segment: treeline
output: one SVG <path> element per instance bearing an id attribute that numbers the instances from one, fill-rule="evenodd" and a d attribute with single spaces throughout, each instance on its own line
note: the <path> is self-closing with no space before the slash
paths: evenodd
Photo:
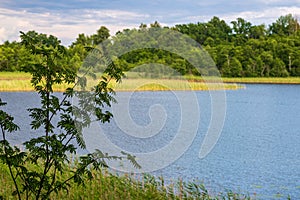
<path id="1" fill-rule="evenodd" d="M 162 27 L 157 21 L 150 25 L 142 24 L 137 29 L 127 29 L 117 32 L 115 36 L 110 36 L 109 30 L 106 27 L 102 26 L 92 35 L 79 34 L 75 40 L 69 47 L 65 47 L 67 54 L 64 64 L 79 70 L 88 54 L 89 47 L 94 47 L 98 44 L 109 39 L 114 46 L 114 42 L 123 37 L 129 42 L 139 42 L 136 38 L 139 32 L 152 30 L 152 28 L 174 30 L 187 35 L 196 41 L 208 52 L 222 76 L 231 77 L 275 77 L 300 76 L 300 26 L 296 18 L 290 14 L 288 15 L 279 17 L 276 21 L 267 26 L 263 24 L 259 25 L 255 25 L 241 18 L 235 20 L 228 24 L 223 20 L 214 16 L 209 22 L 203 22 L 184 24 L 179 24 L 172 27 Z M 147 63 L 159 63 L 163 65 L 154 65 L 148 69 L 150 73 L 154 71 L 161 71 L 160 67 L 164 65 L 170 66 L 175 69 L 181 74 L 199 74 L 185 59 L 173 53 L 155 49 L 145 48 L 135 51 L 129 52 L 119 57 L 115 64 L 120 66 L 124 70 L 129 70 L 140 64 Z M 32 56 L 20 43 L 15 41 L 11 42 L 7 41 L 0 45 L 0 71 L 19 71 L 25 66 L 36 61 L 37 57 Z M 211 71 L 205 71 L 206 74 L 214 75 L 217 72 Z M 120 46 L 117 48 L 126 48 L 126 46 Z M 34 30 L 30 34 L 37 34 Z M 142 45 L 147 47 L 147 43 Z"/>

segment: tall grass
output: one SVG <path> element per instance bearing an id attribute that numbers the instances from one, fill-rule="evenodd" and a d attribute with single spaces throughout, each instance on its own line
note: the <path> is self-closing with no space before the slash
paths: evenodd
<path id="1" fill-rule="evenodd" d="M 21 72 L 0 72 L 0 91 L 7 91 L 11 92 L 24 91 L 34 91 L 34 89 L 31 84 L 30 82 L 31 78 L 31 76 L 29 73 Z M 55 91 L 63 91 L 69 86 L 67 85 L 57 85 L 53 87 Z"/>
<path id="2" fill-rule="evenodd" d="M 129 78 L 131 79 L 124 78 L 121 83 L 117 83 L 111 80 L 111 86 L 117 91 L 153 91 L 176 90 L 217 90 L 228 89 L 232 90 L 241 88 L 241 86 L 237 84 L 224 84 L 213 82 L 209 83 L 205 83 L 202 81 L 195 81 L 191 79 L 157 79 L 135 78 Z M 30 75 L 25 73 L 19 72 L 0 72 L 0 91 L 34 91 L 30 83 Z M 64 91 L 69 85 L 61 85 L 54 87 L 54 91 Z M 92 86 L 96 85 L 99 80 L 90 78 L 88 78 L 88 86 Z"/>
<path id="3" fill-rule="evenodd" d="M 300 77 L 244 77 L 242 78 L 222 78 L 224 83 L 257 83 L 274 84 L 300 84 Z"/>
<path id="4" fill-rule="evenodd" d="M 30 83 L 30 82 L 29 78 L 28 80 L 0 80 L 0 91 L 13 91 L 11 92 L 18 91 L 33 91 L 33 89 Z"/>
<path id="5" fill-rule="evenodd" d="M 122 83 L 118 84 L 113 83 L 113 87 L 118 91 L 128 91 L 132 90 L 139 91 L 154 91 L 175 90 L 210 90 L 237 89 L 241 88 L 241 86 L 237 84 L 233 84 L 211 83 L 198 82 L 190 81 L 179 79 L 127 79 L 123 79 Z"/>
<path id="6" fill-rule="evenodd" d="M 250 196 L 231 192 L 216 194 L 210 194 L 203 184 L 196 181 L 194 182 L 184 182 L 180 180 L 172 183 L 166 184 L 164 179 L 162 177 L 156 178 L 149 174 L 136 175 L 130 174 L 125 174 L 119 175 L 114 172 L 109 172 L 103 169 L 102 171 L 92 171 L 93 179 L 89 180 L 83 185 L 78 185 L 74 183 L 71 183 L 71 188 L 67 191 L 60 191 L 56 194 L 51 195 L 51 199 L 70 199 L 74 200 L 85 199 L 126 200 L 135 200 L 153 199 L 164 200 L 173 199 L 177 200 L 184 199 L 250 199 Z M 1 183 L 0 190 L 0 199 L 14 199 L 12 193 L 14 189 L 7 167 L 0 163 L 0 179 Z M 57 178 L 63 178 L 62 176 Z"/>
<path id="7" fill-rule="evenodd" d="M 300 84 L 300 77 L 274 78 L 265 77 L 249 78 L 222 78 L 222 79 L 217 78 L 218 82 L 215 77 L 206 78 L 205 81 L 202 77 L 190 76 L 186 76 L 182 77 L 178 77 L 178 79 L 160 79 L 140 78 L 136 77 L 130 78 L 124 78 L 120 84 L 118 84 L 113 81 L 111 82 L 111 86 L 117 91 L 153 91 L 176 90 L 234 90 L 239 89 L 244 87 L 238 83 L 254 83 L 277 84 Z M 0 91 L 34 91 L 30 83 L 30 74 L 21 72 L 0 72 Z M 54 87 L 54 91 L 64 91 L 69 85 L 62 85 Z M 91 86 L 96 85 L 98 80 L 88 79 L 88 85 Z M 224 83 L 224 84 L 219 83 L 221 79 Z"/>
<path id="8" fill-rule="evenodd" d="M 34 89 L 31 84 L 30 81 L 30 79 L 15 79 L 11 80 L 0 80 L 0 91 L 12 92 L 33 91 L 34 91 Z M 55 85 L 53 89 L 56 91 L 65 91 L 65 89 L 69 86 L 67 85 Z"/>
<path id="9" fill-rule="evenodd" d="M 0 80 L 17 80 L 15 79 L 22 80 L 22 79 L 25 80 L 23 79 L 29 80 L 31 76 L 30 73 L 20 72 L 0 72 Z"/>
<path id="10" fill-rule="evenodd" d="M 209 82 L 213 82 L 215 80 L 221 80 L 225 83 L 256 83 L 275 84 L 300 84 L 300 77 L 221 77 L 223 78 L 215 77 L 206 77 L 205 76 L 205 81 Z M 188 76 L 190 75 L 184 76 L 186 80 L 198 82 L 203 82 L 204 80 L 201 76 L 190 76 Z"/>

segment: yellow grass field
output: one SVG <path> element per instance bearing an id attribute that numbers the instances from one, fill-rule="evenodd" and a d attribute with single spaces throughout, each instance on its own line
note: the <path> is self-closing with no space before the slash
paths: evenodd
<path id="1" fill-rule="evenodd" d="M 121 83 L 117 83 L 113 81 L 111 83 L 112 88 L 117 91 L 153 91 L 176 90 L 224 90 L 222 89 L 233 90 L 241 88 L 243 87 L 238 84 L 232 83 L 228 84 L 224 84 L 221 82 L 216 82 L 206 83 L 202 81 L 198 81 L 182 79 L 154 79 L 136 78 L 128 79 L 124 78 Z M 18 91 L 33 91 L 30 81 L 30 74 L 19 72 L 0 72 L 0 91 L 9 91 L 13 92 Z M 65 85 L 60 85 L 54 87 L 54 91 L 63 91 L 69 86 Z M 98 80 L 88 79 L 88 86 L 90 87 L 97 84 Z"/>
<path id="2" fill-rule="evenodd" d="M 270 78 L 266 77 L 262 78 L 226 78 L 218 79 L 210 78 L 204 82 L 203 78 L 199 77 L 188 76 L 180 79 L 157 79 L 135 78 L 129 78 L 131 79 L 124 78 L 120 84 L 116 84 L 113 80 L 110 85 L 117 91 L 153 91 L 176 90 L 232 90 L 239 89 L 243 88 L 243 83 L 251 83 L 274 84 L 300 84 L 300 77 L 274 78 Z M 18 91 L 33 91 L 30 81 L 30 74 L 22 72 L 0 72 L 0 91 L 9 91 L 13 92 Z M 65 85 L 60 85 L 54 87 L 54 91 L 63 91 L 69 86 Z M 88 79 L 88 86 L 92 86 L 97 84 L 97 80 Z"/>

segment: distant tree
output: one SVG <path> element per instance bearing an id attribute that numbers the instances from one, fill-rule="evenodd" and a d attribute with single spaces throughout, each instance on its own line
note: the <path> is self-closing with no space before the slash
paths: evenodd
<path id="1" fill-rule="evenodd" d="M 287 77 L 288 75 L 288 71 L 286 70 L 285 63 L 281 60 L 279 58 L 275 58 L 272 64 L 272 69 L 270 71 L 270 76 L 277 77 Z"/>
<path id="2" fill-rule="evenodd" d="M 16 71 L 18 68 L 18 51 L 20 47 L 21 46 L 17 43 L 15 42 L 9 43 L 11 42 L 7 41 L 2 45 L 0 47 L 0 71 Z"/>
<path id="3" fill-rule="evenodd" d="M 203 45 L 208 36 L 208 29 L 207 24 L 198 22 L 197 24 L 189 23 L 190 24 L 177 25 L 175 26 L 175 30 L 176 30 L 191 37 L 191 38 L 195 40 L 200 44 Z"/>
<path id="4" fill-rule="evenodd" d="M 260 76 L 267 76 L 267 78 L 270 74 L 270 70 L 274 59 L 271 52 L 269 51 L 265 51 L 259 56 L 263 64 L 263 68 L 261 69 Z"/>
<path id="5" fill-rule="evenodd" d="M 230 61 L 231 60 L 229 60 L 225 62 L 224 62 L 222 66 L 221 67 L 221 72 L 222 76 L 227 77 L 231 77 Z"/>
<path id="6" fill-rule="evenodd" d="M 206 31 L 208 32 L 207 35 L 212 38 L 216 40 L 217 39 L 221 40 L 222 41 L 228 41 L 229 38 L 232 32 L 232 30 L 230 26 L 223 20 L 219 19 L 218 17 L 214 16 L 211 20 L 206 23 L 207 27 L 208 30 Z"/>
<path id="7" fill-rule="evenodd" d="M 296 58 L 291 64 L 291 69 L 292 67 L 291 71 L 291 75 L 294 76 L 300 76 L 300 58 Z"/>
<path id="8" fill-rule="evenodd" d="M 256 26 L 251 26 L 249 30 L 249 37 L 252 38 L 257 39 L 265 37 L 266 33 L 266 28 L 264 24 Z"/>
<path id="9" fill-rule="evenodd" d="M 92 44 L 90 43 L 92 42 L 90 37 L 87 36 L 83 33 L 81 33 L 81 35 L 80 33 L 76 39 L 76 41 L 72 43 L 71 47 L 73 47 L 77 45 L 87 46 Z"/>
<path id="10" fill-rule="evenodd" d="M 233 30 L 235 34 L 239 35 L 243 35 L 245 37 L 249 37 L 250 33 L 250 30 L 252 25 L 251 23 L 246 21 L 245 19 L 241 18 L 237 18 L 237 20 L 236 21 L 232 21 L 231 23 L 233 26 Z"/>
<path id="11" fill-rule="evenodd" d="M 139 27 L 140 30 L 144 30 L 147 29 L 147 24 L 141 23 Z"/>
<path id="12" fill-rule="evenodd" d="M 257 64 L 254 59 L 250 58 L 244 63 L 244 71 L 243 76 L 248 77 L 255 77 L 257 76 L 256 72 Z"/>
<path id="13" fill-rule="evenodd" d="M 161 28 L 161 24 L 160 26 L 159 22 L 155 21 L 154 23 L 150 24 L 150 27 L 155 28 Z"/>
<path id="14" fill-rule="evenodd" d="M 272 23 L 269 27 L 269 33 L 271 34 L 286 35 L 290 35 L 300 30 L 300 26 L 297 19 L 292 16 L 292 14 L 287 14 L 289 15 L 281 16 L 275 21 L 277 22 Z"/>
<path id="15" fill-rule="evenodd" d="M 241 77 L 242 75 L 242 71 L 243 71 L 241 62 L 235 57 L 233 57 L 232 59 L 231 57 L 230 64 L 230 75 L 233 77 Z"/>
<path id="16" fill-rule="evenodd" d="M 93 45 L 97 45 L 99 44 L 110 37 L 109 29 L 104 26 L 101 26 L 97 31 L 97 33 L 92 35 L 91 37 L 92 43 Z"/>
<path id="17" fill-rule="evenodd" d="M 225 21 L 215 16 L 207 22 L 200 22 L 184 24 L 178 24 L 173 27 L 162 27 L 160 23 L 156 21 L 148 26 L 142 23 L 137 29 L 126 29 L 117 32 L 115 36 L 110 37 L 109 31 L 105 26 L 101 26 L 96 33 L 90 36 L 83 34 L 79 34 L 75 41 L 67 50 L 68 54 L 73 59 L 69 59 L 71 65 L 78 69 L 82 64 L 88 53 L 87 47 L 92 48 L 107 39 L 113 41 L 109 46 L 124 52 L 135 41 L 143 41 L 143 38 L 135 38 L 140 37 L 139 33 L 143 31 L 151 32 L 151 34 L 159 34 L 154 29 L 171 29 L 187 35 L 199 43 L 202 47 L 208 51 L 219 69 L 223 68 L 225 63 L 229 61 L 234 57 L 241 63 L 243 70 L 242 76 L 267 76 L 276 74 L 272 67 L 273 61 L 277 58 L 283 61 L 289 75 L 296 75 L 299 54 L 300 38 L 300 27 L 297 18 L 289 14 L 284 16 L 280 16 L 276 21 L 267 27 L 263 24 L 259 25 L 254 25 L 242 18 L 238 18 L 231 22 L 232 27 L 228 25 Z M 32 62 L 32 56 L 17 42 L 6 42 L 0 46 L 0 71 L 12 71 L 19 70 L 26 63 Z M 133 63 L 138 60 L 145 62 L 157 61 L 164 64 L 169 62 L 173 59 L 178 61 L 178 58 L 158 51 L 156 56 L 150 56 L 150 52 L 145 51 L 141 53 L 129 55 L 122 57 L 123 60 L 116 62 L 119 65 L 124 65 L 122 69 L 129 69 L 133 67 Z M 153 40 L 147 43 L 133 44 L 142 48 L 146 48 L 158 42 Z M 183 69 L 190 66 L 186 63 L 180 71 L 189 74 L 191 70 Z M 178 43 L 178 47 L 181 47 L 179 40 L 168 41 L 173 44 Z M 266 55 L 272 55 L 272 61 L 268 60 Z M 120 43 L 114 42 L 120 40 L 124 41 Z M 190 51 L 188 48 L 182 51 Z M 231 76 L 229 72 L 226 76 Z M 102 68 L 99 65 L 98 69 Z"/>

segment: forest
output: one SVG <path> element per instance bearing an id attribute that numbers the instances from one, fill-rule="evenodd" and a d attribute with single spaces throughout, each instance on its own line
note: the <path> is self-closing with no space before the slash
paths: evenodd
<path id="1" fill-rule="evenodd" d="M 215 16 L 209 22 L 203 22 L 183 24 L 178 24 L 172 27 L 164 27 L 157 21 L 149 25 L 143 23 L 137 28 L 120 30 L 114 35 L 110 35 L 110 30 L 102 25 L 93 35 L 87 35 L 81 32 L 71 45 L 65 48 L 67 53 L 64 59 L 65 64 L 78 70 L 82 65 L 91 48 L 102 42 L 107 40 L 114 41 L 118 38 L 126 36 L 131 42 L 135 42 L 137 33 L 155 28 L 162 29 L 174 30 L 186 35 L 198 42 L 200 47 L 207 51 L 213 60 L 222 77 L 277 77 L 300 76 L 300 26 L 298 20 L 291 14 L 280 16 L 276 21 L 268 25 L 263 24 L 259 25 L 254 25 L 250 22 L 242 18 L 238 18 L 234 21 L 228 24 L 223 20 Z M 130 52 L 119 57 L 115 64 L 120 66 L 122 70 L 127 71 L 137 65 L 144 63 L 159 63 L 165 65 L 171 66 L 183 75 L 202 75 L 204 74 L 213 75 L 217 73 L 213 71 L 199 72 L 191 69 L 190 63 L 176 54 L 160 50 L 148 48 L 144 48 L 137 51 Z M 29 63 L 34 63 L 37 58 L 27 51 L 22 43 L 15 41 L 7 41 L 0 45 L 0 71 L 20 71 Z M 160 65 L 155 65 L 150 71 L 160 70 Z M 36 35 L 38 33 L 33 30 L 28 32 L 28 34 Z M 117 48 L 126 48 L 124 45 Z"/>

